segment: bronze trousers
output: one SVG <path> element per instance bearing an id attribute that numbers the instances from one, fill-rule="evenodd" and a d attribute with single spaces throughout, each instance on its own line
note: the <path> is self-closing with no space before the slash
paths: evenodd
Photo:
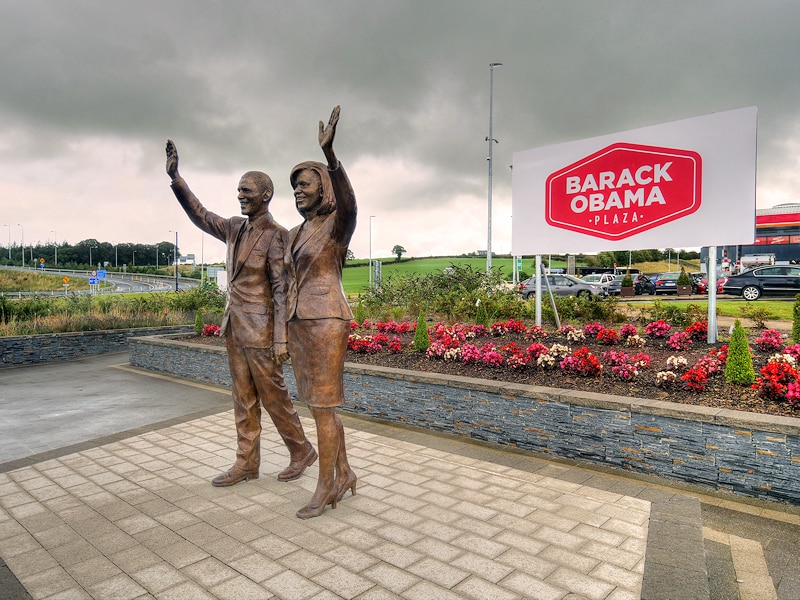
<path id="1" fill-rule="evenodd" d="M 308 453 L 307 440 L 297 413 L 292 404 L 284 379 L 282 366 L 273 360 L 271 349 L 259 348 L 243 348 L 237 345 L 230 336 L 226 340 L 233 393 L 234 413 L 237 435 L 237 466 L 247 470 L 259 469 L 260 463 L 261 405 L 266 410 L 289 451 L 291 461 L 301 460 Z"/>

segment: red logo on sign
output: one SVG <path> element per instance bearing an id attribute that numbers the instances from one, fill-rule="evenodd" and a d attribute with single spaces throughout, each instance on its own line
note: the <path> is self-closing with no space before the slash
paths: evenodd
<path id="1" fill-rule="evenodd" d="M 547 223 L 553 226 L 609 240 L 620 240 L 684 217 L 697 211 L 701 204 L 702 160 L 700 155 L 694 151 L 621 143 L 616 143 L 596 152 L 550 175 L 546 181 L 545 216 Z"/>

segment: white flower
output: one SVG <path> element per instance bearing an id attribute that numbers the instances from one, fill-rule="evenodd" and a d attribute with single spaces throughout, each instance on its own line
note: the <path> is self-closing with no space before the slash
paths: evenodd
<path id="1" fill-rule="evenodd" d="M 682 369 L 688 367 L 688 362 L 686 358 L 678 356 L 672 356 L 668 357 L 667 361 L 667 366 L 671 369 Z"/>
<path id="2" fill-rule="evenodd" d="M 769 357 L 768 363 L 786 363 L 793 367 L 796 365 L 796 360 L 794 356 L 787 354 L 777 353 Z"/>
<path id="3" fill-rule="evenodd" d="M 676 381 L 677 377 L 676 373 L 672 371 L 667 370 L 656 373 L 656 383 L 658 386 L 662 386 L 674 383 Z"/>

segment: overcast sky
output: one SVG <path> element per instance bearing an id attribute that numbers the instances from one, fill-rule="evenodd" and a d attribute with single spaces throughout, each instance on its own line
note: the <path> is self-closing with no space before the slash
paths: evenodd
<path id="1" fill-rule="evenodd" d="M 318 120 L 327 120 L 333 105 L 342 105 L 335 148 L 355 187 L 360 219 L 350 247 L 359 259 L 369 256 L 371 224 L 373 257 L 389 256 L 397 243 L 411 256 L 460 254 L 486 248 L 490 62 L 504 63 L 494 71 L 493 104 L 493 252 L 509 252 L 511 236 L 511 165 L 513 152 L 748 106 L 758 106 L 757 207 L 800 201 L 800 12 L 796 1 L 612 0 L 414 0 L 226 1 L 0 0 L 0 218 L 2 243 L 32 242 L 97 240 L 153 244 L 179 236 L 181 252 L 221 261 L 224 245 L 194 228 L 173 198 L 164 169 L 164 144 L 169 137 L 178 145 L 181 173 L 207 208 L 225 216 L 237 215 L 236 186 L 245 170 L 266 170 L 276 183 L 271 212 L 287 228 L 300 223 L 287 178 L 293 165 L 305 160 L 324 160 L 317 141 Z"/>

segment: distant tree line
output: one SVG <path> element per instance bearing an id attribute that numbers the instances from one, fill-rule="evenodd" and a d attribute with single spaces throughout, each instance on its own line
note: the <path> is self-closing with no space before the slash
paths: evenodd
<path id="1" fill-rule="evenodd" d="M 700 260 L 700 253 L 696 251 L 687 251 L 668 248 L 662 250 L 658 249 L 623 251 L 609 251 L 601 252 L 595 255 L 579 255 L 575 258 L 578 263 L 593 267 L 613 267 L 616 263 L 617 267 L 628 266 L 629 260 L 633 264 L 670 260 L 675 261 L 679 258 L 685 260 Z"/>
<path id="2" fill-rule="evenodd" d="M 100 267 L 112 270 L 122 270 L 142 272 L 155 272 L 156 267 L 160 268 L 175 265 L 175 246 L 174 242 L 164 241 L 154 244 L 100 242 L 95 239 L 85 239 L 73 245 L 66 242 L 58 244 L 35 244 L 22 246 L 15 244 L 10 247 L 0 245 L 0 264 L 17 266 L 38 267 L 42 258 L 46 268 L 87 269 Z M 182 256 L 178 248 L 177 257 Z"/>

